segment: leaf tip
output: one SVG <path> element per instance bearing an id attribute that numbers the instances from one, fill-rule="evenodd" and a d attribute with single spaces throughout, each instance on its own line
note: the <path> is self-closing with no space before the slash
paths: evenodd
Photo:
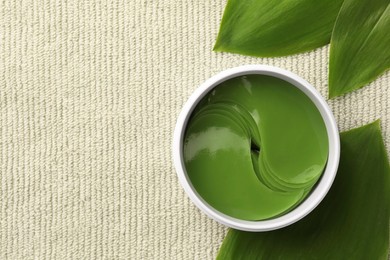
<path id="1" fill-rule="evenodd" d="M 340 89 L 339 89 L 335 87 L 333 86 L 335 86 L 333 78 L 331 73 L 329 73 L 328 86 L 329 91 L 328 94 L 328 98 L 331 99 L 336 97 L 342 94 L 341 92 L 340 94 Z"/>
<path id="2" fill-rule="evenodd" d="M 369 124 L 370 125 L 377 130 L 379 130 L 380 132 L 381 126 L 381 121 L 382 120 L 378 119 Z"/>
<path id="3" fill-rule="evenodd" d="M 373 130 L 375 132 L 379 132 L 377 133 L 381 134 L 381 128 L 380 119 L 378 119 L 362 127 L 369 129 L 367 128 L 369 128 Z"/>
<path id="4" fill-rule="evenodd" d="M 222 44 L 221 46 L 220 41 L 217 40 L 215 44 L 216 45 L 214 45 L 212 50 L 215 52 L 222 52 L 223 51 L 222 48 Z"/>
<path id="5" fill-rule="evenodd" d="M 342 93 L 340 93 L 337 91 L 338 90 L 331 87 L 329 87 L 329 91 L 328 96 L 329 99 L 332 99 L 338 96 L 342 95 Z"/>
<path id="6" fill-rule="evenodd" d="M 342 96 L 353 91 L 354 89 L 347 88 L 343 87 L 339 87 L 344 85 L 340 84 L 335 84 L 330 81 L 329 82 L 329 93 L 328 95 L 329 99 L 335 98 L 341 96 Z"/>

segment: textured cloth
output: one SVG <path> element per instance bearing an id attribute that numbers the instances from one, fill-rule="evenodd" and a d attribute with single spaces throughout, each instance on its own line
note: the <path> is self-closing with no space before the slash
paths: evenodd
<path id="1" fill-rule="evenodd" d="M 289 57 L 264 59 L 212 52 L 224 6 L 225 0 L 203 1 L 91 0 L 85 1 L 3 0 L 0 6 L 0 259 L 213 259 L 228 229 L 205 217 L 189 200 L 180 186 L 172 163 L 171 148 L 172 134 L 178 113 L 189 96 L 204 80 L 222 70 L 239 65 L 260 63 L 278 66 L 292 71 L 309 81 L 325 96 L 327 95 L 328 47 Z M 341 130 L 359 126 L 380 118 L 388 151 L 390 146 L 390 74 L 387 73 L 368 87 L 329 102 Z"/>

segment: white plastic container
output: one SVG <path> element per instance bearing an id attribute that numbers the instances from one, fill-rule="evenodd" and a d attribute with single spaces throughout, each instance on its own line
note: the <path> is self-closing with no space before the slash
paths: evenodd
<path id="1" fill-rule="evenodd" d="M 210 217 L 222 224 L 235 229 L 258 232 L 278 229 L 291 224 L 299 220 L 311 212 L 322 200 L 330 189 L 336 174 L 339 162 L 340 152 L 340 145 L 339 134 L 336 122 L 332 113 L 324 99 L 316 89 L 306 81 L 291 72 L 275 67 L 263 65 L 247 65 L 226 70 L 212 77 L 202 84 L 190 97 L 184 106 L 178 118 L 174 133 L 172 150 L 174 163 L 177 173 L 180 182 L 189 197 L 198 208 Z M 183 140 L 187 123 L 194 109 L 202 98 L 210 91 L 221 83 L 229 79 L 239 76 L 247 75 L 254 74 L 267 75 L 282 79 L 290 83 L 298 88 L 310 98 L 319 110 L 325 123 L 327 131 L 329 143 L 329 150 L 328 161 L 324 173 L 312 191 L 301 204 L 286 214 L 267 220 L 253 221 L 243 220 L 231 217 L 218 211 L 209 205 L 196 191 L 187 175 L 184 162 L 183 153 Z"/>

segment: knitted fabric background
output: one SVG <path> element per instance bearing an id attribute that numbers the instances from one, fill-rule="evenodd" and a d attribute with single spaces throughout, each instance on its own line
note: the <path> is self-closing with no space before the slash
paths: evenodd
<path id="1" fill-rule="evenodd" d="M 172 164 L 171 147 L 172 135 L 178 113 L 189 96 L 203 81 L 222 70 L 239 65 L 263 63 L 290 70 L 312 83 L 323 95 L 327 96 L 328 47 L 295 56 L 262 59 L 212 51 L 226 0 L 200 1 L 168 0 L 164 1 L 132 0 L 67 0 L 27 0 L 21 1 L 5 0 L 0 3 L 0 259 L 213 259 L 228 229 L 205 217 L 189 200 L 180 186 Z M 380 118 L 388 152 L 390 147 L 390 73 L 386 74 L 367 87 L 328 102 L 342 131 L 365 124 Z"/>

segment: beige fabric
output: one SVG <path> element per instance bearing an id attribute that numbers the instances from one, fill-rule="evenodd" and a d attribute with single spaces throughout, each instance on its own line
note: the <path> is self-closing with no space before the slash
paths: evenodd
<path id="1" fill-rule="evenodd" d="M 237 65 L 263 63 L 277 66 L 293 71 L 313 84 L 323 95 L 327 95 L 327 71 L 328 47 L 292 57 L 269 59 L 253 58 L 211 51 L 226 0 L 200 1 L 168 0 L 164 1 L 130 0 L 47 1 L 41 0 L 5 0 L 0 3 L 0 230 L 0 259 L 213 259 L 226 232 L 225 228 L 201 214 L 190 202 L 179 185 L 171 161 L 171 138 L 176 118 L 182 106 L 194 89 L 207 78 L 220 71 Z M 381 118 L 383 131 L 388 149 L 390 145 L 390 76 L 388 72 L 369 87 L 329 102 L 341 129 L 345 130 Z"/>

